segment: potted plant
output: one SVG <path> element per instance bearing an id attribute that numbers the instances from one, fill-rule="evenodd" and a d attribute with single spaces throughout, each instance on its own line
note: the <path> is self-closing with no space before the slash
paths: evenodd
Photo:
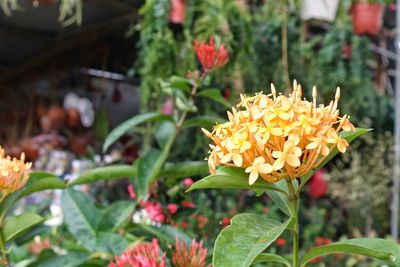
<path id="1" fill-rule="evenodd" d="M 377 2 L 359 1 L 355 1 L 352 6 L 351 11 L 352 16 L 353 28 L 354 32 L 360 35 L 364 34 L 368 34 L 372 36 L 377 35 L 381 28 L 384 8 L 383 4 Z"/>
<path id="2" fill-rule="evenodd" d="M 169 18 L 171 22 L 177 24 L 181 24 L 184 22 L 185 18 L 186 0 L 171 0 L 170 5 L 170 11 Z"/>
<path id="3" fill-rule="evenodd" d="M 331 22 L 335 20 L 336 14 L 338 8 L 339 0 L 304 0 L 301 9 L 300 16 L 302 20 L 310 20 L 312 19 L 324 21 Z"/>

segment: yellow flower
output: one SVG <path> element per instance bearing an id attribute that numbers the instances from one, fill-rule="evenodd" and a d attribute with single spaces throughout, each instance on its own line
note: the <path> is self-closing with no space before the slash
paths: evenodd
<path id="1" fill-rule="evenodd" d="M 18 190 L 23 187 L 29 178 L 29 171 L 31 167 L 31 163 L 24 163 L 25 155 L 22 153 L 20 160 L 13 158 L 12 159 L 8 156 L 5 156 L 5 152 L 0 145 L 0 190 L 3 196 L 5 196 Z"/>
<path id="2" fill-rule="evenodd" d="M 327 106 L 316 104 L 317 92 L 314 86 L 312 94 L 313 98 L 311 102 L 302 98 L 302 91 L 301 86 L 294 82 L 293 91 L 289 96 L 277 95 L 275 87 L 271 84 L 271 95 L 266 95 L 261 92 L 252 97 L 242 95 L 237 109 L 233 108 L 232 112 L 228 112 L 228 122 L 215 126 L 212 132 L 202 129 L 205 134 L 213 141 L 208 161 L 210 172 L 215 173 L 217 165 L 223 165 L 234 166 L 244 168 L 249 175 L 249 184 L 253 184 L 260 176 L 268 182 L 275 182 L 283 178 L 295 179 L 304 175 L 318 166 L 336 146 L 341 153 L 345 152 L 348 145 L 347 141 L 338 135 L 340 131 L 355 131 L 354 126 L 350 123 L 348 115 L 339 117 L 338 103 L 340 96 L 340 88 L 336 90 L 335 99 Z"/>

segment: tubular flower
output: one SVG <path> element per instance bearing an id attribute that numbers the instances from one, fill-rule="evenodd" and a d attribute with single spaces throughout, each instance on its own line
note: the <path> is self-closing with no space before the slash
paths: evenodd
<path id="1" fill-rule="evenodd" d="M 215 45 L 214 40 L 211 36 L 208 44 L 203 41 L 199 44 L 197 40 L 194 41 L 194 48 L 198 59 L 203 67 L 205 72 L 209 72 L 214 69 L 222 67 L 228 62 L 229 56 L 228 52 L 223 43 L 218 49 Z"/>
<path id="2" fill-rule="evenodd" d="M 175 250 L 172 254 L 172 260 L 173 266 L 178 267 L 206 267 L 207 248 L 203 248 L 203 241 L 201 241 L 198 244 L 194 239 L 188 248 L 183 240 L 181 243 L 177 237 L 176 239 Z"/>
<path id="3" fill-rule="evenodd" d="M 32 163 L 25 163 L 25 156 L 23 152 L 20 159 L 10 157 L 5 155 L 4 149 L 0 146 L 0 190 L 4 197 L 5 196 L 18 190 L 23 187 L 29 178 L 29 173 Z"/>
<path id="4" fill-rule="evenodd" d="M 327 106 L 316 104 L 317 92 L 314 86 L 313 91 L 313 102 L 302 98 L 302 90 L 295 80 L 292 93 L 287 96 L 276 93 L 275 87 L 271 84 L 271 94 L 266 95 L 261 92 L 251 97 L 241 95 L 241 102 L 228 113 L 228 122 L 214 126 L 213 131 L 201 130 L 214 142 L 210 146 L 208 161 L 210 173 L 216 173 L 216 166 L 221 165 L 233 166 L 243 168 L 249 174 L 249 184 L 253 184 L 260 176 L 268 182 L 275 182 L 283 178 L 295 179 L 306 174 L 321 164 L 335 147 L 344 154 L 349 144 L 338 132 L 342 131 L 355 131 L 354 126 L 350 123 L 348 115 L 339 117 L 338 103 L 340 96 L 340 88 L 336 90 L 335 99 Z"/>
<path id="5" fill-rule="evenodd" d="M 165 253 L 162 253 L 158 243 L 158 239 L 153 239 L 151 243 L 143 243 L 136 246 L 132 248 L 128 248 L 120 257 L 115 257 L 115 261 L 109 263 L 108 267 L 166 267 L 166 258 Z"/>

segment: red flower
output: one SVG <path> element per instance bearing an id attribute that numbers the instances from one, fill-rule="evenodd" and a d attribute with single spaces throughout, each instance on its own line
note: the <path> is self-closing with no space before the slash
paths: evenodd
<path id="1" fill-rule="evenodd" d="M 211 37 L 208 44 L 203 41 L 199 45 L 196 39 L 194 42 L 194 48 L 198 59 L 203 67 L 205 72 L 209 72 L 214 69 L 219 68 L 223 66 L 227 63 L 229 59 L 229 54 L 223 43 L 219 48 L 216 48 L 213 37 Z"/>
<path id="2" fill-rule="evenodd" d="M 185 178 L 183 181 L 184 186 L 189 187 L 193 184 L 193 180 L 190 178 Z"/>
<path id="3" fill-rule="evenodd" d="M 327 183 L 324 178 L 324 173 L 322 169 L 320 169 L 314 174 L 310 181 L 308 190 L 311 197 L 318 199 L 326 194 L 328 189 Z"/>
<path id="4" fill-rule="evenodd" d="M 120 257 L 115 257 L 114 262 L 110 262 L 108 267 L 165 267 L 166 265 L 165 253 L 162 253 L 158 243 L 158 239 L 153 239 L 151 243 L 143 243 L 136 246 L 132 248 L 128 248 Z"/>
<path id="5" fill-rule="evenodd" d="M 279 238 L 276 240 L 276 244 L 280 247 L 282 247 L 286 244 L 286 240 L 283 238 Z"/>
<path id="6" fill-rule="evenodd" d="M 188 248 L 183 240 L 181 243 L 177 237 L 176 239 L 175 250 L 172 254 L 172 260 L 173 266 L 178 267 L 204 267 L 206 264 L 206 260 L 208 249 L 203 247 L 203 241 L 201 241 L 198 244 L 194 239 L 191 244 Z"/>
<path id="7" fill-rule="evenodd" d="M 171 215 L 175 214 L 176 213 L 178 209 L 178 205 L 173 203 L 169 204 L 168 203 L 167 208 L 168 210 Z"/>
<path id="8" fill-rule="evenodd" d="M 182 221 L 180 225 L 181 225 L 182 228 L 186 229 L 188 226 L 188 222 L 184 221 Z"/>
<path id="9" fill-rule="evenodd" d="M 314 241 L 317 246 L 327 245 L 331 243 L 332 242 L 331 240 L 327 238 L 321 237 L 317 236 L 319 237 L 316 237 Z"/>
<path id="10" fill-rule="evenodd" d="M 134 191 L 133 185 L 129 184 L 131 185 L 128 185 L 127 190 L 131 199 L 135 199 L 136 197 L 136 195 Z"/>
<path id="11" fill-rule="evenodd" d="M 205 227 L 209 220 L 204 216 L 202 215 L 197 215 L 196 218 L 199 224 L 198 225 L 199 228 L 201 229 Z"/>
<path id="12" fill-rule="evenodd" d="M 228 217 L 224 217 L 221 222 L 222 222 L 223 227 L 224 226 L 226 226 L 230 225 L 230 220 L 232 220 Z"/>
<path id="13" fill-rule="evenodd" d="M 141 206 L 145 208 L 147 214 L 151 219 L 152 221 L 162 223 L 164 222 L 165 217 L 162 211 L 162 208 L 160 203 L 154 203 L 150 201 L 143 201 L 142 203 L 141 201 Z"/>
<path id="14" fill-rule="evenodd" d="M 196 207 L 194 203 L 189 201 L 183 201 L 181 202 L 182 206 L 189 208 L 194 208 Z"/>

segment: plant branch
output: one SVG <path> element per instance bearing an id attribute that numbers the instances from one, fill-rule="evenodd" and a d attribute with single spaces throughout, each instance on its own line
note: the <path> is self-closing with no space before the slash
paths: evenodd
<path id="1" fill-rule="evenodd" d="M 292 180 L 289 178 L 286 180 L 289 191 L 289 200 L 292 212 L 292 216 L 294 217 L 294 222 L 293 229 L 291 230 L 293 241 L 293 253 L 292 266 L 295 267 L 299 267 L 299 233 L 298 212 L 298 204 L 299 196 L 296 192 L 293 186 Z"/>

